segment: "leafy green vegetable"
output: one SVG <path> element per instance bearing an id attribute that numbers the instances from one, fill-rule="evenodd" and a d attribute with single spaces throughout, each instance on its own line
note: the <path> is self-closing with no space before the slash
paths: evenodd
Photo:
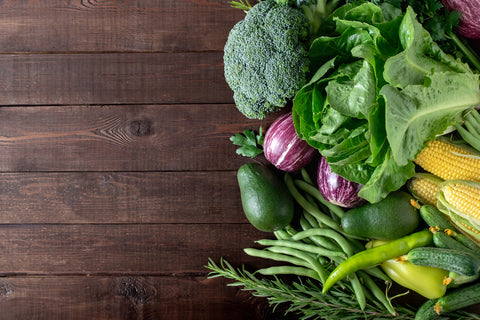
<path id="1" fill-rule="evenodd" d="M 329 24 L 324 25 L 322 30 L 328 30 L 328 35 L 319 37 L 313 42 L 309 53 L 311 62 L 319 71 L 295 96 L 293 108 L 293 118 L 298 135 L 320 151 L 330 165 L 332 171 L 347 179 L 364 185 L 359 195 L 370 202 L 377 202 L 391 192 L 400 188 L 414 173 L 413 160 L 425 145 L 437 135 L 442 134 L 447 127 L 459 123 L 463 112 L 480 103 L 479 76 L 471 71 L 469 66 L 443 51 L 417 19 L 414 10 L 408 6 L 403 13 L 387 3 L 378 6 L 371 2 L 355 2 L 339 8 L 329 19 Z"/>
<path id="2" fill-rule="evenodd" d="M 253 130 L 246 129 L 242 133 L 238 133 L 230 137 L 230 140 L 236 145 L 241 147 L 236 149 L 236 153 L 240 155 L 248 157 L 253 158 L 263 153 L 263 147 L 264 134 L 261 126 L 257 135 Z"/>
<path id="3" fill-rule="evenodd" d="M 456 28 L 458 26 L 461 15 L 459 11 L 451 11 L 446 8 L 440 0 L 371 0 L 371 2 L 381 6 L 387 16 L 390 9 L 392 15 L 406 11 L 407 7 L 412 7 L 417 14 L 417 19 L 430 34 L 432 38 L 445 52 L 470 64 L 476 71 L 480 71 L 480 59 L 475 51 L 471 49 L 467 42 L 457 35 Z"/>

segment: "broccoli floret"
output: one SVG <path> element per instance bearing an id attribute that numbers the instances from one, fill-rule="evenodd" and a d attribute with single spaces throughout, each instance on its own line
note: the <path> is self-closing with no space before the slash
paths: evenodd
<path id="1" fill-rule="evenodd" d="M 266 0 L 260 2 L 247 11 L 245 18 L 237 23 L 230 31 L 224 50 L 224 67 L 226 81 L 234 93 L 234 98 L 237 108 L 247 117 L 253 119 L 262 119 L 269 113 L 285 106 L 288 102 L 305 83 L 309 62 L 308 56 L 309 24 L 308 20 L 301 9 L 279 4 L 272 0 Z"/>

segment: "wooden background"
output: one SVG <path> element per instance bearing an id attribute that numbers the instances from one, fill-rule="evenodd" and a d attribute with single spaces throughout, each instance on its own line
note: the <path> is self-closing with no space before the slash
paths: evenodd
<path id="1" fill-rule="evenodd" d="M 206 279 L 208 257 L 218 261 L 222 255 L 236 265 L 252 262 L 241 250 L 266 235 L 253 229 L 243 216 L 236 181 L 236 169 L 247 160 L 237 155 L 228 137 L 247 128 L 255 129 L 272 121 L 248 121 L 234 108 L 231 92 L 224 81 L 222 52 L 229 30 L 245 13 L 230 8 L 226 0 L 1 0 L 0 8 L 0 319 L 266 319 L 273 316 L 262 302 L 235 288 L 228 288 L 222 279 Z"/>

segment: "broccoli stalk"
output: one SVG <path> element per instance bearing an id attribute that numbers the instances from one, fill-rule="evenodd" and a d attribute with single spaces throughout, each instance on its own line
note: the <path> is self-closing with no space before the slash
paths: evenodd
<path id="1" fill-rule="evenodd" d="M 310 27 L 309 30 L 312 40 L 316 36 L 322 22 L 327 17 L 336 9 L 339 4 L 340 0 L 275 0 L 278 4 L 294 6 L 302 9 L 309 22 Z"/>
<path id="2" fill-rule="evenodd" d="M 312 38 L 316 36 L 321 24 L 325 18 L 329 16 L 335 9 L 338 6 L 339 0 L 297 0 L 297 6 L 302 9 L 309 22 L 310 26 L 309 32 Z"/>

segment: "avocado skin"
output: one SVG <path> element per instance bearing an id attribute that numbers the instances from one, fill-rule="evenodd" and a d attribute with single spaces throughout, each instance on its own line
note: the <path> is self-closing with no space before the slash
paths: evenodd
<path id="1" fill-rule="evenodd" d="M 272 232 L 283 228 L 289 224 L 292 220 L 294 215 L 294 202 L 292 197 L 283 180 L 278 177 L 274 170 L 258 163 L 248 163 L 241 166 L 237 173 L 237 178 L 240 189 L 242 206 L 247 219 L 253 226 L 259 230 L 267 232 Z"/>

